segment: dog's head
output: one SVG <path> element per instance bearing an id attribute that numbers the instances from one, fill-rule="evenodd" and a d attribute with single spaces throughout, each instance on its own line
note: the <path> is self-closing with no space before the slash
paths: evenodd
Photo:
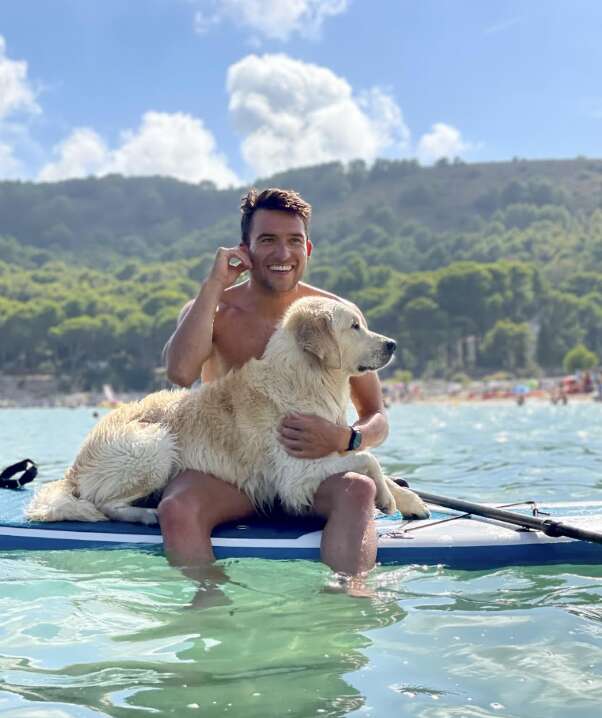
<path id="1" fill-rule="evenodd" d="M 339 370 L 348 375 L 356 375 L 382 368 L 388 364 L 396 350 L 396 343 L 392 339 L 369 331 L 360 312 L 351 305 L 340 301 L 319 297 L 309 297 L 297 301 L 288 310 L 283 323 L 286 328 L 293 333 L 298 344 L 312 361 L 316 362 L 324 369 Z"/>

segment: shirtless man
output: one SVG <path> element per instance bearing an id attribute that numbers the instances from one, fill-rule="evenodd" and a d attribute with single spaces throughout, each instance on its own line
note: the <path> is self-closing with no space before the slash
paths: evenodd
<path id="1" fill-rule="evenodd" d="M 312 248 L 308 233 L 311 207 L 294 192 L 270 188 L 258 195 L 253 189 L 242 201 L 241 242 L 237 248 L 219 248 L 210 275 L 202 284 L 197 297 L 183 307 L 176 330 L 166 346 L 167 376 L 175 384 L 188 387 L 201 376 L 204 382 L 211 381 L 242 365 L 252 357 L 261 358 L 268 341 L 287 308 L 298 298 L 310 295 L 333 297 L 333 295 L 301 282 Z M 211 475 L 186 469 L 168 484 L 158 508 L 160 523 L 169 560 L 175 565 L 192 568 L 214 560 L 210 538 L 213 528 L 220 523 L 240 519 L 255 513 L 247 497 L 233 486 Z M 376 534 L 373 520 L 375 485 L 369 477 L 349 473 L 328 477 L 316 492 L 313 509 L 327 520 L 322 539 L 321 559 L 335 571 L 352 576 L 366 572 L 373 567 L 376 555 Z M 290 455 L 301 458 L 314 458 L 349 450 L 354 438 L 357 450 L 381 444 L 389 433 L 379 381 L 375 373 L 371 372 L 351 379 L 351 397 L 359 416 L 353 427 L 339 426 L 316 416 L 295 414 L 285 418 L 279 429 L 281 442 Z M 240 274 L 248 269 L 249 277 L 244 283 L 235 284 Z"/>

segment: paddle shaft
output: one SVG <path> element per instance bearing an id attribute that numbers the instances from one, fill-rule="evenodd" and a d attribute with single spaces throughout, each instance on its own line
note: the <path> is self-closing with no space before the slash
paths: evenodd
<path id="1" fill-rule="evenodd" d="M 562 536 L 590 542 L 602 544 L 602 533 L 567 525 L 559 521 L 528 516 L 523 516 L 513 512 L 453 498 L 446 497 L 412 489 L 415 493 L 428 503 L 463 512 L 497 520 L 526 528 L 538 530 L 549 536 L 555 537 Z"/>

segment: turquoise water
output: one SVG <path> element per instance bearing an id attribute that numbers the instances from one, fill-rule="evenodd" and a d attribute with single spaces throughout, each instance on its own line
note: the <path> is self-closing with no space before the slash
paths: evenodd
<path id="1" fill-rule="evenodd" d="M 287 716 L 419 716 L 427 718 L 506 716 L 595 718 L 602 702 L 602 566 L 517 567 L 485 572 L 452 571 L 435 567 L 377 568 L 369 578 L 373 598 L 355 598 L 325 591 L 330 573 L 320 564 L 250 560 L 221 562 L 231 581 L 222 587 L 230 604 L 201 610 L 192 607 L 197 587 L 168 565 L 161 555 L 129 551 L 75 551 L 0 555 L 0 715 L 17 717 L 110 716 L 126 717 L 143 715 L 276 717 Z M 526 405 L 398 406 L 391 408 L 391 437 L 378 453 L 387 470 L 403 473 L 416 487 L 467 498 L 493 500 L 602 498 L 602 406 L 591 403 L 554 407 L 544 403 Z M 40 461 L 42 478 L 58 478 L 95 420 L 90 409 L 0 410 L 0 464 L 30 456 Z"/>

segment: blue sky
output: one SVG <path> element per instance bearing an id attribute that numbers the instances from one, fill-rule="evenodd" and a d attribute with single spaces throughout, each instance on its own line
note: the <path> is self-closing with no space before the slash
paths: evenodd
<path id="1" fill-rule="evenodd" d="M 45 180 L 119 172 L 130 175 L 163 174 L 194 182 L 209 179 L 224 187 L 288 168 L 332 160 L 416 157 L 425 165 L 443 156 L 459 156 L 469 162 L 526 158 L 602 157 L 602 4 L 597 0 L 231 0 L 52 0 L 24 0 L 0 5 L 0 177 Z"/>

